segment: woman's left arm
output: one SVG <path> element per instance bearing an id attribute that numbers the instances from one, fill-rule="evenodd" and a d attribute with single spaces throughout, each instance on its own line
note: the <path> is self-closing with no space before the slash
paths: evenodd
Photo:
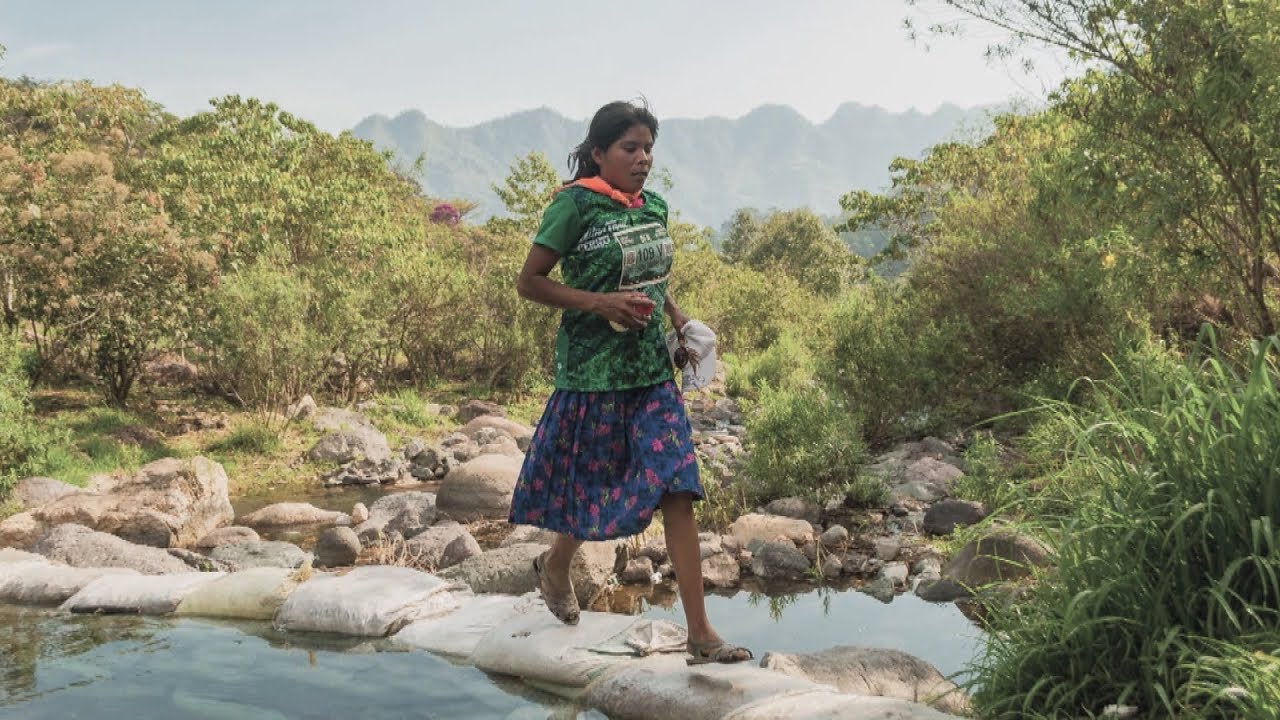
<path id="1" fill-rule="evenodd" d="M 673 327 L 677 332 L 683 329 L 684 325 L 688 322 L 689 318 L 679 307 L 676 303 L 669 290 L 665 292 L 664 311 L 669 317 Z"/>

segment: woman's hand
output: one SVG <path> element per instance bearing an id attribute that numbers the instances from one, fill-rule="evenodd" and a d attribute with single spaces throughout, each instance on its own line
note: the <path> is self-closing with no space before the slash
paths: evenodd
<path id="1" fill-rule="evenodd" d="M 601 293 L 596 297 L 593 312 L 611 322 L 632 330 L 644 328 L 648 325 L 656 303 L 642 292 L 630 291 L 629 292 Z"/>
<path id="2" fill-rule="evenodd" d="M 669 291 L 665 296 L 664 309 L 671 321 L 673 329 L 680 334 L 690 319 L 679 307 L 675 302 Z"/>

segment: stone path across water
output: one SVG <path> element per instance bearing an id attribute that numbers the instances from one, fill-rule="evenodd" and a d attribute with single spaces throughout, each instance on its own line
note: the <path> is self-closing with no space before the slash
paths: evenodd
<path id="1" fill-rule="evenodd" d="M 490 672 L 519 677 L 528 684 L 596 708 L 613 718 L 863 718 L 926 720 L 954 717 L 902 697 L 875 697 L 838 691 L 829 677 L 826 685 L 806 678 L 802 661 L 764 658 L 772 670 L 755 664 L 686 666 L 683 627 L 662 620 L 587 611 L 578 627 L 561 626 L 534 595 L 474 595 L 464 586 L 413 569 L 391 566 L 361 566 L 342 573 L 315 572 L 310 569 L 260 568 L 232 573 L 209 572 L 151 576 L 95 573 L 55 563 L 35 554 L 0 549 L 0 602 L 35 597 L 68 611 L 189 615 L 220 618 L 271 619 L 278 628 L 375 637 L 388 636 L 399 645 L 445 655 Z M 954 686 L 938 684 L 939 676 L 911 686 L 864 683 L 920 700 Z M 936 702 L 950 708 L 963 699 L 957 691 Z"/>

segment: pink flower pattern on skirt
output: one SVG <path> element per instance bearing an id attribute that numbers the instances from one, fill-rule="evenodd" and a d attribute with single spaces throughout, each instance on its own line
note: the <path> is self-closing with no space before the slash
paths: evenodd
<path id="1" fill-rule="evenodd" d="M 679 390 L 671 380 L 658 385 L 623 391 L 591 392 L 555 390 L 537 427 L 516 487 L 509 519 L 511 523 L 533 525 L 588 541 L 636 535 L 648 526 L 665 493 L 690 492 L 698 501 L 703 498 L 690 426 Z"/>

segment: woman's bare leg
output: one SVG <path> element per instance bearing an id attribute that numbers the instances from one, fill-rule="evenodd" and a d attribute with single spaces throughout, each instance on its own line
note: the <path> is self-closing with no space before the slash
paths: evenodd
<path id="1" fill-rule="evenodd" d="M 720 640 L 712 628 L 706 613 L 699 538 L 693 513 L 692 496 L 687 492 L 665 494 L 661 504 L 667 552 L 676 572 L 677 583 L 686 618 L 690 640 L 699 644 L 703 644 Z"/>
<path id="2" fill-rule="evenodd" d="M 574 556 L 583 542 L 560 532 L 546 557 L 546 576 L 548 582 L 556 592 L 567 592 L 570 588 L 570 568 Z"/>

